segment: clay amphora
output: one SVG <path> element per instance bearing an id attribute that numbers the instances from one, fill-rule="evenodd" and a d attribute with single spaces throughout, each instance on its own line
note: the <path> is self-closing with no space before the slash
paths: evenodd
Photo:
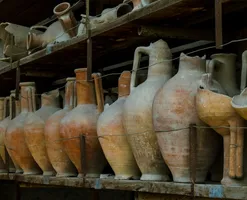
<path id="1" fill-rule="evenodd" d="M 216 92 L 209 91 L 211 90 L 211 79 L 210 75 L 206 74 L 202 77 L 200 88 L 199 87 L 196 99 L 197 112 L 201 120 L 208 124 L 218 133 L 223 136 L 224 144 L 224 161 L 223 178 L 221 181 L 222 184 L 232 186 L 246 184 L 247 182 L 246 176 L 247 168 L 243 169 L 243 157 L 247 152 L 243 147 L 244 143 L 244 133 L 243 129 L 239 128 L 244 126 L 244 121 L 231 106 L 231 98 L 225 95 L 217 93 L 217 90 L 213 90 Z M 241 178 L 245 179 L 239 180 Z"/>
<path id="2" fill-rule="evenodd" d="M 205 124 L 199 119 L 196 111 L 195 98 L 199 82 L 203 73 L 205 73 L 206 67 L 206 62 L 205 57 L 201 58 L 197 56 L 195 57 L 189 57 L 182 53 L 180 56 L 180 61 L 178 73 L 166 83 L 158 92 L 155 97 L 153 104 L 153 119 L 154 127 L 158 139 L 158 143 L 165 161 L 172 173 L 174 182 L 191 182 L 190 173 L 190 157 L 189 128 L 190 124 L 195 124 L 198 126 L 205 126 Z M 197 160 L 198 160 L 196 168 L 196 182 L 203 182 L 205 181 L 208 170 L 213 163 L 219 151 L 219 143 L 217 135 L 215 132 L 208 128 L 205 129 L 197 128 Z"/>
<path id="3" fill-rule="evenodd" d="M 131 92 L 124 105 L 123 120 L 128 140 L 137 163 L 142 173 L 141 180 L 169 180 L 168 169 L 162 157 L 157 143 L 157 139 L 153 128 L 152 117 L 152 110 L 153 100 L 156 93 L 162 86 L 172 75 L 171 52 L 166 42 L 159 40 L 154 43 L 151 43 L 149 47 L 138 47 L 135 51 L 132 76 L 131 77 Z M 147 80 L 135 88 L 136 72 L 138 70 L 141 53 L 149 55 L 149 67 Z"/>
<path id="4" fill-rule="evenodd" d="M 136 179 L 140 177 L 140 172 L 130 147 L 128 143 L 123 125 L 123 107 L 124 103 L 130 92 L 130 79 L 131 73 L 125 70 L 121 75 L 119 79 L 118 88 L 118 96 L 119 94 L 118 100 L 109 106 L 100 116 L 97 123 L 97 131 L 99 138 L 100 143 L 107 160 L 111 166 L 115 174 L 115 179 Z"/>
<path id="5" fill-rule="evenodd" d="M 91 29 L 98 28 L 96 27 L 107 23 L 109 23 L 126 14 L 132 11 L 132 7 L 128 4 L 126 3 L 122 3 L 117 6 L 113 8 L 108 8 L 103 10 L 100 17 L 94 17 L 90 16 L 90 27 Z M 81 23 L 78 28 L 78 32 L 77 35 L 81 35 L 86 34 L 86 15 L 82 14 L 82 18 Z"/>
<path id="6" fill-rule="evenodd" d="M 35 112 L 29 112 L 27 117 L 26 118 L 24 126 L 24 133 L 26 142 L 29 149 L 34 159 L 39 166 L 42 170 L 43 171 L 43 175 L 55 175 L 55 171 L 52 166 L 49 160 L 46 149 L 45 138 L 44 134 L 45 124 L 46 120 L 54 113 L 59 110 L 60 110 L 59 105 L 59 90 L 57 89 L 52 91 L 45 93 L 42 94 L 41 99 L 42 107 Z"/>
<path id="7" fill-rule="evenodd" d="M 64 32 L 68 33 L 71 38 L 75 36 L 76 36 L 77 30 L 77 22 L 71 9 L 70 3 L 66 2 L 64 2 L 59 4 L 53 9 L 53 13 L 56 15 L 60 22 L 63 28 Z"/>
<path id="8" fill-rule="evenodd" d="M 139 9 L 143 7 L 141 0 L 131 0 L 132 5 L 133 3 L 133 10 L 132 11 L 138 10 Z M 129 0 L 125 0 L 122 2 L 127 3 L 131 2 Z"/>
<path id="9" fill-rule="evenodd" d="M 215 54 L 211 56 L 212 60 L 209 60 L 208 63 L 209 67 L 213 70 L 213 76 L 221 85 L 226 91 L 229 96 L 232 97 L 235 95 L 239 94 L 240 92 L 239 88 L 237 87 L 236 76 L 236 69 L 235 65 L 236 61 L 236 54 L 226 54 L 220 53 L 222 54 Z"/>
<path id="10" fill-rule="evenodd" d="M 247 70 L 246 72 L 247 66 L 247 50 L 243 52 L 242 57 L 242 67 L 241 84 L 241 93 L 240 95 L 236 95 L 232 98 L 232 102 L 231 103 L 233 107 L 239 115 L 245 119 L 247 119 L 247 95 L 246 80 L 246 76 Z"/>
<path id="11" fill-rule="evenodd" d="M 6 140 L 5 136 L 7 129 L 8 125 L 12 119 L 16 116 L 20 114 L 20 101 L 15 99 L 15 90 L 12 90 L 10 96 L 5 98 L 4 103 L 4 114 L 5 118 L 4 120 L 0 122 L 0 129 L 1 141 L 1 145 L 8 146 L 10 145 L 6 144 Z M 9 165 L 9 172 L 22 173 L 23 171 L 17 163 L 16 161 L 11 159 L 12 158 L 11 153 L 12 152 L 11 149 L 6 148 L 7 151 L 9 156 L 10 156 L 8 161 L 7 160 L 5 156 L 6 154 L 5 149 L 2 153 L 1 151 L 1 155 L 3 159 L 5 164 L 8 165 Z"/>
<path id="12" fill-rule="evenodd" d="M 7 148 L 11 150 L 11 154 L 12 160 L 15 160 L 19 166 L 23 169 L 25 175 L 26 174 L 39 174 L 42 172 L 41 171 L 31 154 L 26 143 L 24 135 L 24 123 L 29 112 L 33 112 L 35 109 L 35 83 L 33 82 L 22 82 L 24 83 L 20 83 L 21 91 L 21 113 L 18 115 L 12 120 L 9 123 L 5 137 L 6 141 L 6 148 Z"/>
<path id="13" fill-rule="evenodd" d="M 12 59 L 15 60 L 20 59 L 27 55 L 26 46 L 26 38 L 28 34 L 29 30 L 29 27 L 22 26 L 20 25 L 14 24 L 7 22 L 0 24 L 0 40 L 1 38 L 4 44 L 3 52 L 6 57 L 8 57 L 12 56 Z M 33 31 L 37 34 L 43 33 L 39 31 Z M 13 45 L 11 45 L 12 41 L 12 36 L 13 38 Z"/>
<path id="14" fill-rule="evenodd" d="M 76 106 L 75 102 L 76 96 L 76 85 L 75 78 L 67 78 L 66 81 L 67 81 L 65 91 L 65 102 L 64 107 L 63 109 L 56 112 L 48 118 L 48 119 L 45 124 L 45 132 L 44 132 L 46 144 L 46 148 L 50 162 L 57 173 L 56 177 L 77 176 L 76 168 L 74 166 L 67 155 L 64 150 L 63 143 L 63 142 L 60 135 L 60 123 L 62 118 L 71 110 Z"/>
<path id="15" fill-rule="evenodd" d="M 102 90 L 99 77 L 95 73 L 95 87 L 97 96 L 98 108 L 96 107 L 94 95 L 93 85 L 91 81 L 87 81 L 87 69 L 85 68 L 75 69 L 76 76 L 77 98 L 77 106 L 64 117 L 61 121 L 60 128 L 61 136 L 63 139 L 64 144 L 64 148 L 66 152 L 70 159 L 76 167 L 78 171 L 78 176 L 81 177 L 84 173 L 88 177 L 99 177 L 103 169 L 106 164 L 106 161 L 97 136 L 97 122 L 99 114 L 103 111 L 103 99 Z M 85 151 L 80 152 L 82 147 Z"/>
<path id="16" fill-rule="evenodd" d="M 64 33 L 63 27 L 59 21 L 56 21 L 49 26 L 50 27 L 42 26 L 33 26 L 30 28 L 30 32 L 28 34 L 26 46 L 27 50 L 32 50 L 30 49 L 38 48 L 42 47 L 42 48 L 46 47 L 49 43 L 55 42 L 59 42 L 66 41 L 70 39 L 70 35 L 69 37 L 68 33 Z M 38 34 L 37 35 L 34 31 L 37 29 L 44 29 L 45 31 L 44 33 Z"/>

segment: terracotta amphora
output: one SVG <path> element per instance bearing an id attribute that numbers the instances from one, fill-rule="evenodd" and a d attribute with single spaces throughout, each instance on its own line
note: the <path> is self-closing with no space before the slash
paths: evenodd
<path id="1" fill-rule="evenodd" d="M 75 36 L 76 36 L 77 30 L 77 22 L 71 9 L 70 3 L 66 2 L 64 2 L 59 4 L 53 9 L 53 13 L 56 15 L 60 22 L 63 28 L 64 32 L 68 33 L 71 38 Z"/>
<path id="2" fill-rule="evenodd" d="M 131 92 L 124 105 L 123 120 L 128 140 L 137 163 L 142 173 L 141 180 L 169 180 L 168 172 L 169 171 L 163 159 L 158 145 L 156 136 L 153 128 L 152 115 L 153 100 L 156 93 L 163 85 L 167 81 L 172 77 L 172 63 L 171 61 L 172 55 L 167 43 L 162 40 L 158 40 L 157 42 L 151 43 L 149 47 L 138 47 L 135 51 L 132 76 L 131 77 Z M 139 65 L 140 58 L 142 53 L 149 55 L 149 65 L 148 76 L 145 82 L 139 85 L 135 88 L 136 75 Z"/>
<path id="3" fill-rule="evenodd" d="M 10 155 L 13 161 L 14 160 L 15 160 L 17 164 L 21 167 L 26 175 L 33 174 L 40 174 L 41 172 L 40 168 L 39 167 L 33 158 L 29 150 L 25 140 L 24 133 L 24 123 L 29 113 L 35 111 L 35 83 L 33 82 L 22 82 L 21 84 L 20 82 L 21 92 L 21 110 L 20 114 L 16 116 L 13 120 L 11 120 L 8 126 L 7 131 L 5 135 L 6 143 L 6 148 L 10 150 L 11 151 Z"/>
<path id="4" fill-rule="evenodd" d="M 221 85 L 226 91 L 228 96 L 232 97 L 235 95 L 239 94 L 240 92 L 239 88 L 237 87 L 236 76 L 236 54 L 226 54 L 223 53 L 219 54 L 213 54 L 211 57 L 212 60 L 208 60 L 208 66 L 212 69 L 208 72 L 213 74 L 213 78 L 218 81 Z"/>
<path id="5" fill-rule="evenodd" d="M 153 119 L 154 127 L 158 139 L 158 143 L 165 161 L 172 173 L 174 182 L 191 182 L 190 173 L 190 149 L 189 134 L 190 130 L 189 127 L 192 123 L 198 126 L 206 126 L 198 117 L 196 109 L 195 101 L 198 85 L 202 75 L 206 70 L 206 63 L 205 56 L 201 58 L 197 56 L 195 57 L 191 57 L 181 53 L 178 73 L 172 78 L 166 82 L 162 88 L 156 94 L 153 104 Z M 197 157 L 196 172 L 195 182 L 204 182 L 208 171 L 215 159 L 219 151 L 219 139 L 216 133 L 211 129 L 196 128 L 197 140 Z M 219 87 L 218 82 L 215 87 Z"/>
<path id="6" fill-rule="evenodd" d="M 134 0 L 128 1 L 130 0 L 124 0 L 123 3 L 127 3 L 131 2 L 133 5 L 133 10 L 132 11 L 138 10 L 139 9 L 143 7 L 141 0 Z"/>
<path id="7" fill-rule="evenodd" d="M 64 33 L 63 27 L 59 21 L 56 21 L 49 26 L 50 27 L 42 26 L 33 26 L 30 28 L 30 32 L 28 34 L 26 42 L 26 46 L 27 50 L 42 48 L 46 47 L 49 43 L 54 43 L 59 42 L 66 41 L 70 39 L 70 35 L 69 37 L 68 33 Z M 38 29 L 46 30 L 44 32 L 40 34 L 36 34 L 35 31 Z"/>
<path id="8" fill-rule="evenodd" d="M 27 55 L 26 46 L 26 38 L 28 34 L 29 30 L 29 27 L 27 27 L 11 23 L 7 22 L 3 23 L 0 23 L 0 38 L 3 42 L 3 54 L 7 57 L 13 56 L 12 57 L 12 59 L 15 60 L 20 59 L 26 56 Z M 35 34 L 39 34 L 43 32 L 35 30 L 34 32 Z M 13 42 L 12 40 L 13 37 Z"/>
<path id="9" fill-rule="evenodd" d="M 222 184 L 227 185 L 242 185 L 247 183 L 247 180 L 245 175 L 247 171 L 247 167 L 243 168 L 243 157 L 247 152 L 243 147 L 244 145 L 244 130 L 240 127 L 244 127 L 244 121 L 237 113 L 232 107 L 231 102 L 232 99 L 228 96 L 221 94 L 216 90 L 211 91 L 211 78 L 209 74 L 202 75 L 201 83 L 196 97 L 196 105 L 198 114 L 201 120 L 208 124 L 218 133 L 223 136 L 224 146 L 224 161 L 223 178 L 221 181 Z"/>
<path id="10" fill-rule="evenodd" d="M 97 27 L 106 23 L 109 23 L 126 14 L 132 11 L 132 6 L 126 3 L 122 3 L 117 6 L 113 8 L 107 8 L 102 11 L 101 16 L 97 17 L 98 16 L 90 16 L 90 28 L 92 29 L 97 28 Z M 85 14 L 81 14 L 82 20 L 81 18 L 81 22 L 78 28 L 78 31 L 77 36 L 86 34 L 86 16 Z"/>
<path id="11" fill-rule="evenodd" d="M 24 126 L 24 133 L 26 142 L 29 149 L 34 159 L 39 166 L 42 170 L 43 171 L 43 175 L 49 176 L 50 175 L 55 175 L 55 171 L 52 166 L 50 162 L 48 157 L 46 148 L 44 132 L 45 128 L 45 123 L 48 118 L 54 113 L 59 110 L 60 110 L 59 105 L 59 91 L 58 89 L 45 93 L 44 92 L 41 96 L 41 108 L 39 109 L 35 112 L 29 112 L 27 117 L 26 118 Z"/>
<path id="12" fill-rule="evenodd" d="M 130 92 L 130 79 L 131 73 L 128 71 L 124 71 L 121 75 L 118 82 L 118 99 L 112 104 L 107 108 L 104 111 L 100 116 L 97 123 L 97 131 L 99 138 L 100 143 L 107 160 L 111 166 L 115 174 L 115 179 L 138 179 L 140 176 L 140 172 L 130 147 L 128 143 L 127 139 L 123 125 L 123 107 L 124 103 Z"/>
<path id="13" fill-rule="evenodd" d="M 233 107 L 239 115 L 245 119 L 247 119 L 247 93 L 246 82 L 247 64 L 247 50 L 243 52 L 242 57 L 242 67 L 241 84 L 241 93 L 240 95 L 236 95 L 232 98 L 232 102 L 231 103 Z"/>
<path id="14" fill-rule="evenodd" d="M 75 70 L 76 76 L 77 98 L 77 106 L 71 111 L 61 120 L 60 129 L 61 137 L 63 138 L 64 148 L 66 152 L 70 159 L 78 170 L 78 177 L 81 177 L 85 175 L 88 177 L 99 177 L 106 164 L 106 161 L 97 136 L 97 122 L 99 114 L 103 111 L 104 106 L 103 101 L 103 97 L 101 80 L 98 74 L 93 74 L 95 82 L 96 95 L 98 104 L 97 108 L 94 95 L 93 84 L 90 80 L 87 81 L 87 68 L 80 68 Z"/>
<path id="15" fill-rule="evenodd" d="M 6 146 L 6 141 L 5 136 L 7 129 L 8 125 L 12 119 L 16 116 L 20 114 L 20 101 L 15 98 L 15 90 L 12 90 L 10 96 L 5 98 L 4 103 L 4 114 L 5 118 L 4 120 L 0 122 L 0 134 L 2 138 L 1 139 L 1 144 L 5 146 L 5 147 L 10 145 L 7 144 Z M 17 163 L 16 161 L 11 159 L 12 158 L 14 158 L 11 155 L 11 149 L 6 148 L 7 151 L 6 153 L 5 151 L 1 152 L 1 157 L 2 155 L 5 164 L 8 165 L 9 165 L 9 172 L 22 173 L 23 171 Z M 7 152 L 9 156 L 11 157 L 6 158 Z"/>
<path id="16" fill-rule="evenodd" d="M 67 78 L 66 81 L 67 81 L 65 89 L 65 100 L 64 107 L 63 109 L 56 112 L 48 118 L 45 124 L 45 132 L 44 132 L 46 144 L 46 148 L 50 162 L 57 173 L 57 177 L 77 176 L 77 172 L 76 169 L 65 152 L 64 149 L 63 142 L 60 135 L 60 123 L 62 118 L 67 115 L 67 113 L 73 109 L 76 105 L 76 85 L 75 78 Z"/>

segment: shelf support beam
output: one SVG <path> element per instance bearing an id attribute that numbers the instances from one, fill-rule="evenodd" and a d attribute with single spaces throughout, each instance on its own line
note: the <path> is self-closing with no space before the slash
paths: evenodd
<path id="1" fill-rule="evenodd" d="M 87 37 L 88 37 L 87 40 L 87 81 L 91 81 L 92 80 L 91 76 L 92 72 L 92 43 L 91 32 L 90 21 L 89 16 L 90 4 L 89 0 L 86 0 L 86 21 Z"/>
<path id="2" fill-rule="evenodd" d="M 215 0 L 215 35 L 216 45 L 216 49 L 222 49 L 223 40 L 222 25 L 222 0 Z"/>

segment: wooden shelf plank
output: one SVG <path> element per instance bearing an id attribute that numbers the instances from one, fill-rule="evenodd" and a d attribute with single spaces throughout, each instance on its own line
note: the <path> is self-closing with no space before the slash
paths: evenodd
<path id="1" fill-rule="evenodd" d="M 138 27 L 140 21 L 145 22 L 151 21 L 154 22 L 157 20 L 161 20 L 173 17 L 187 13 L 192 13 L 198 11 L 199 9 L 203 9 L 203 5 L 205 2 L 205 0 L 159 0 L 146 7 L 130 13 L 125 15 L 110 23 L 104 24 L 92 30 L 92 40 L 97 39 L 97 37 L 102 37 L 112 35 L 119 36 L 120 38 L 122 30 L 131 30 Z M 34 62 L 38 62 L 38 60 L 46 57 L 50 58 L 54 54 L 60 51 L 64 53 L 68 50 L 75 49 L 75 47 L 78 52 L 86 46 L 86 36 L 79 36 L 72 39 L 68 41 L 59 43 L 41 50 L 24 58 L 20 60 L 20 66 L 33 63 Z M 0 74 L 5 73 L 17 67 L 16 63 L 12 63 L 12 65 L 0 66 Z M 84 56 L 86 52 L 83 50 Z M 137 35 L 137 31 L 135 34 Z"/>
<path id="2" fill-rule="evenodd" d="M 134 180 L 116 180 L 112 178 L 105 179 L 93 178 L 76 178 L 78 177 L 69 178 L 45 177 L 41 175 L 0 174 L 0 180 L 12 180 L 17 182 L 30 184 L 30 188 L 32 184 L 46 185 L 50 187 L 52 186 L 57 187 L 57 186 L 64 187 L 69 187 L 90 188 L 98 190 L 106 189 L 144 192 L 166 194 L 173 194 L 189 196 L 191 195 L 191 184 L 187 183 L 161 182 L 146 181 Z M 246 199 L 247 193 L 247 186 L 229 186 L 229 187 L 218 184 L 195 184 L 194 190 L 196 197 L 219 198 L 234 199 Z"/>

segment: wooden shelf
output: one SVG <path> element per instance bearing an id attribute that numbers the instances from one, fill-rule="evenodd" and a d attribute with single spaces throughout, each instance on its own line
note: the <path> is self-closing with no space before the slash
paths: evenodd
<path id="1" fill-rule="evenodd" d="M 64 186 L 69 187 L 89 188 L 99 190 L 107 189 L 114 190 L 120 190 L 131 191 L 144 192 L 164 194 L 172 194 L 190 196 L 191 194 L 191 184 L 182 183 L 166 182 L 154 182 L 150 181 L 130 180 L 116 180 L 112 178 L 105 179 L 95 178 L 64 178 L 50 177 L 46 177 L 39 175 L 28 175 L 6 174 L 0 174 L 0 180 L 9 180 L 16 181 L 20 183 L 31 184 L 30 188 L 32 184 L 36 184 L 51 187 L 51 186 L 55 187 L 59 186 L 64 187 Z M 223 186 L 219 184 L 195 184 L 194 187 L 195 196 L 198 197 L 216 198 L 233 199 L 246 199 L 247 193 L 247 186 L 241 186 L 229 187 Z"/>
<path id="2" fill-rule="evenodd" d="M 107 57 L 111 58 L 111 54 L 119 50 L 133 47 L 133 49 L 140 44 L 149 43 L 146 37 L 138 36 L 137 30 L 140 25 L 146 25 L 151 23 L 152 25 L 159 24 L 171 26 L 175 23 L 185 23 L 186 19 L 192 20 L 190 19 L 202 13 L 208 17 L 201 20 L 206 20 L 214 17 L 212 12 L 213 8 L 213 1 L 203 0 L 159 0 L 146 7 L 125 15 L 110 23 L 99 26 L 95 29 L 92 30 L 93 50 L 93 61 L 103 57 Z M 86 55 L 87 37 L 85 36 L 79 36 L 68 41 L 59 43 L 41 50 L 20 60 L 20 66 L 24 66 L 28 69 L 33 68 L 38 71 L 47 70 L 53 71 L 59 68 L 61 72 L 72 70 L 78 67 L 86 66 L 87 53 Z M 225 13 L 231 12 L 247 6 L 240 6 L 242 1 L 237 0 L 238 4 L 234 0 L 225 1 L 228 6 L 224 9 Z M 0 67 L 0 75 L 14 69 L 17 67 L 17 62 L 1 66 Z M 176 33 L 170 36 L 172 37 L 176 37 Z M 198 34 L 194 34 L 197 38 L 198 38 Z"/>

